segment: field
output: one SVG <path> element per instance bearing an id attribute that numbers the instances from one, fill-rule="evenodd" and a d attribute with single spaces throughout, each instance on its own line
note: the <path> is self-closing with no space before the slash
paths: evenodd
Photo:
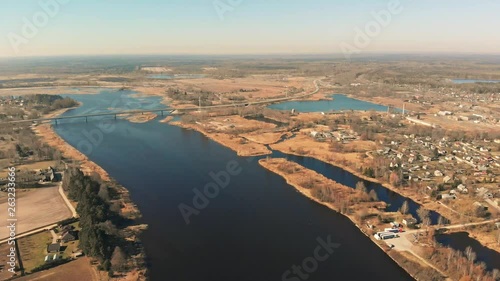
<path id="1" fill-rule="evenodd" d="M 71 217 L 72 215 L 58 191 L 58 186 L 42 188 L 33 190 L 18 198 L 16 202 L 17 230 L 18 235 L 31 230 L 49 225 Z M 8 238 L 7 225 L 7 220 L 1 220 L 0 225 L 0 239 Z M 7 210 L 7 202 L 2 202 L 0 205 L 0 210 Z"/>
<path id="2" fill-rule="evenodd" d="M 43 264 L 46 253 L 47 244 L 50 244 L 52 241 L 52 237 L 49 231 L 44 231 L 37 234 L 24 237 L 18 240 L 18 244 L 20 249 L 22 263 L 24 268 L 26 272 L 30 272 L 31 270 Z"/>
<path id="3" fill-rule="evenodd" d="M 97 276 L 94 270 L 91 266 L 88 258 L 84 257 L 76 260 L 45 271 L 40 272 L 27 276 L 16 279 L 16 280 L 21 281 L 69 281 L 67 280 L 76 281 L 91 281 L 98 280 Z"/>
<path id="4" fill-rule="evenodd" d="M 8 259 L 7 254 L 9 254 L 11 246 L 6 243 L 0 245 L 0 280 L 4 280 L 11 277 L 12 275 L 13 274 L 8 271 L 6 271 L 10 268 L 7 264 Z"/>

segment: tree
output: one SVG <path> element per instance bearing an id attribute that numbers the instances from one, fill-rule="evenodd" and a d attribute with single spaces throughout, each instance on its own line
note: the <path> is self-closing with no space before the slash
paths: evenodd
<path id="1" fill-rule="evenodd" d="M 108 187 L 104 184 L 101 184 L 98 194 L 99 197 L 105 201 L 109 201 L 110 198 L 109 195 Z"/>
<path id="2" fill-rule="evenodd" d="M 397 173 L 396 172 L 392 172 L 390 175 L 390 181 L 391 185 L 395 186 L 399 186 L 400 184 L 400 179 Z"/>
<path id="3" fill-rule="evenodd" d="M 379 201 L 377 194 L 375 191 L 375 190 L 372 189 L 369 193 L 369 196 L 372 201 Z"/>
<path id="4" fill-rule="evenodd" d="M 429 219 L 429 210 L 425 209 L 422 207 L 421 207 L 417 210 L 417 214 L 422 222 L 422 223 L 427 224 Z"/>
<path id="5" fill-rule="evenodd" d="M 404 215 L 406 215 L 407 214 L 409 210 L 409 206 L 407 201 L 405 201 L 402 205 L 400 209 L 400 213 Z"/>
<path id="6" fill-rule="evenodd" d="M 112 270 L 116 271 L 120 271 L 125 267 L 126 263 L 126 256 L 122 249 L 118 246 L 116 246 L 113 252 L 111 260 L 111 266 Z"/>
<path id="7" fill-rule="evenodd" d="M 364 194 L 368 193 L 367 192 L 367 190 L 365 185 L 363 181 L 358 181 L 360 182 L 357 182 L 356 186 L 356 190 Z"/>

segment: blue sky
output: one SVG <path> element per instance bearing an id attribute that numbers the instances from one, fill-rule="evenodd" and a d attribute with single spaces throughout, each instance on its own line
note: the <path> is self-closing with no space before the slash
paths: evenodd
<path id="1" fill-rule="evenodd" d="M 500 16 L 500 1 L 452 0 L 435 1 L 431 0 L 398 0 L 403 9 L 400 13 L 392 14 L 390 23 L 370 38 L 365 45 L 356 44 L 356 28 L 363 30 L 374 19 L 371 13 L 386 10 L 391 0 L 217 0 L 91 0 L 1 0 L 0 5 L 0 56 L 68 55 L 77 54 L 222 54 L 293 53 L 342 53 L 342 47 L 361 52 L 435 52 L 500 53 Z M 69 2 L 64 4 L 58 4 L 58 11 L 48 18 L 45 25 L 35 24 L 36 15 L 43 22 L 44 10 L 40 3 L 49 3 L 54 1 Z M 24 19 L 34 24 L 37 32 L 23 33 Z"/>

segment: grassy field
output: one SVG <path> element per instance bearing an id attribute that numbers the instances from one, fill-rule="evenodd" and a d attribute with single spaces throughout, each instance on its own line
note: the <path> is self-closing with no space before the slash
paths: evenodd
<path id="1" fill-rule="evenodd" d="M 50 244 L 52 241 L 52 237 L 49 231 L 45 231 L 40 233 L 22 238 L 18 240 L 19 245 L 21 254 L 21 259 L 26 272 L 29 272 L 33 269 L 43 264 L 46 253 L 47 244 Z"/>

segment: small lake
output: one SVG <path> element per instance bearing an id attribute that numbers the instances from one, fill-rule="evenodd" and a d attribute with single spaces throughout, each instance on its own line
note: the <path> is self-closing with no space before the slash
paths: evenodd
<path id="1" fill-rule="evenodd" d="M 500 80 L 485 80 L 467 79 L 452 79 L 452 82 L 455 84 L 466 84 L 483 83 L 500 83 Z"/>
<path id="2" fill-rule="evenodd" d="M 344 111 L 356 110 L 357 111 L 367 111 L 371 110 L 378 111 L 387 111 L 389 107 L 369 102 L 354 99 L 342 94 L 332 94 L 332 100 L 310 101 L 293 101 L 275 104 L 269 106 L 269 108 L 279 110 L 290 110 L 294 109 L 299 112 L 321 112 Z"/>
<path id="3" fill-rule="evenodd" d="M 456 232 L 458 233 L 446 234 L 440 234 L 435 236 L 437 242 L 445 246 L 448 246 L 455 250 L 460 250 L 458 251 L 464 252 L 467 247 L 471 247 L 473 251 L 477 254 L 476 262 L 484 262 L 486 265 L 488 270 L 491 271 L 494 269 L 500 269 L 500 253 L 497 252 L 482 245 L 476 240 L 470 237 L 467 232 Z"/>
<path id="4" fill-rule="evenodd" d="M 165 80 L 184 79 L 198 79 L 206 77 L 206 75 L 202 74 L 172 74 L 174 75 L 168 74 L 156 74 L 154 75 L 148 75 L 147 78 L 152 79 Z"/>

